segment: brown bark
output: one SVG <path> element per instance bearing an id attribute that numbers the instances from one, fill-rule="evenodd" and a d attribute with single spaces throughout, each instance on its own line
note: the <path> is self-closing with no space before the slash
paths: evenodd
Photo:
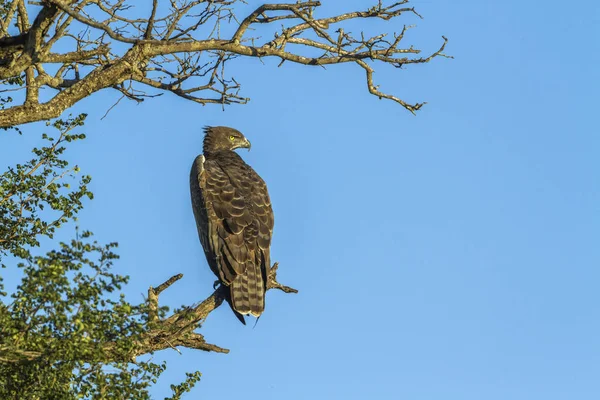
<path id="1" fill-rule="evenodd" d="M 25 76 L 26 95 L 22 103 L 0 110 L 0 127 L 13 126 L 57 117 L 79 101 L 100 90 L 108 88 L 117 89 L 127 98 L 138 101 L 155 96 L 142 91 L 143 86 L 153 90 L 166 91 L 201 104 L 218 104 L 245 103 L 248 99 L 239 95 L 240 84 L 225 74 L 225 64 L 234 57 L 275 57 L 281 60 L 311 66 L 324 66 L 351 62 L 365 70 L 368 90 L 377 97 L 393 100 L 414 114 L 424 103 L 409 103 L 395 96 L 381 92 L 373 82 L 373 62 L 390 64 L 398 68 L 408 64 L 423 64 L 438 56 L 444 57 L 445 37 L 441 47 L 426 58 L 415 57 L 421 52 L 411 46 L 400 48 L 407 27 L 391 38 L 386 33 L 369 37 L 345 33 L 340 24 L 351 19 L 373 18 L 389 20 L 408 13 L 420 17 L 413 8 L 405 7 L 407 0 L 385 6 L 380 2 L 367 10 L 351 12 L 324 18 L 314 18 L 314 12 L 321 4 L 316 0 L 262 5 L 244 18 L 233 19 L 237 0 L 208 2 L 197 0 L 190 0 L 168 14 L 160 15 L 157 1 L 153 1 L 152 14 L 129 19 L 122 15 L 122 9 L 104 0 L 44 0 L 31 24 L 23 0 L 13 0 L 8 9 L 6 18 L 0 25 L 0 78 L 5 80 Z M 275 26 L 274 38 L 269 41 L 248 35 L 254 25 Z M 38 93 L 43 86 L 55 89 L 59 92 L 47 102 L 40 103 Z M 70 52 L 58 53 L 52 51 L 57 42 L 65 43 L 66 37 L 75 44 Z M 222 37 L 220 30 L 224 20 L 236 23 L 235 31 L 230 37 Z M 17 19 L 20 33 L 11 37 L 6 34 L 12 19 Z M 213 32 L 207 37 L 199 38 L 199 28 L 213 25 Z M 44 71 L 44 65 L 59 65 L 59 71 L 51 76 Z M 125 51 L 115 52 L 110 49 L 128 47 Z M 87 34 L 75 34 L 78 28 Z M 204 84 L 190 84 L 203 79 Z"/>
<path id="2" fill-rule="evenodd" d="M 135 339 L 136 347 L 124 360 L 122 354 L 115 351 L 116 343 L 111 342 L 100 344 L 103 350 L 102 362 L 119 361 L 134 361 L 137 356 L 167 349 L 174 349 L 178 351 L 176 347 L 182 347 L 211 352 L 228 353 L 230 350 L 206 342 L 203 335 L 195 331 L 211 312 L 218 308 L 225 299 L 224 292 L 227 288 L 222 286 L 215 290 L 212 295 L 196 306 L 187 308 L 162 319 L 158 318 L 159 298 L 160 293 L 168 288 L 184 276 L 182 274 L 177 274 L 159 286 L 149 288 L 147 301 L 149 307 L 148 330 L 140 337 Z M 0 346 L 0 362 L 11 362 L 34 361 L 44 356 L 41 352 L 10 348 Z M 280 284 L 277 280 L 277 273 L 278 263 L 275 263 L 271 269 L 267 289 L 277 289 L 287 293 L 297 293 L 297 290 Z M 96 342 L 93 346 L 99 346 Z"/>

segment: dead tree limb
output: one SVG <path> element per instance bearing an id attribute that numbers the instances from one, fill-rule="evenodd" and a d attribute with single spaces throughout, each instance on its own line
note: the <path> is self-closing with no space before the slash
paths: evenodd
<path id="1" fill-rule="evenodd" d="M 176 349 L 182 347 L 210 352 L 229 353 L 228 349 L 206 342 L 205 338 L 197 330 L 208 316 L 224 302 L 226 287 L 222 286 L 218 288 L 206 299 L 195 306 L 187 307 L 164 318 L 159 318 L 159 295 L 182 278 L 184 274 L 177 274 L 158 286 L 149 288 L 147 297 L 148 315 L 147 329 L 139 337 L 135 337 L 133 349 L 125 355 L 116 349 L 117 343 L 112 342 L 104 343 L 90 343 L 90 348 L 102 348 L 99 356 L 103 362 L 133 361 L 139 356 L 167 349 Z M 0 363 L 34 361 L 44 356 L 42 352 L 0 346 Z M 278 263 L 275 263 L 270 271 L 266 290 L 277 289 L 287 293 L 297 293 L 296 289 L 280 284 L 277 280 L 277 273 Z"/>
<path id="2" fill-rule="evenodd" d="M 326 66 L 352 62 L 365 71 L 368 91 L 377 97 L 392 100 L 414 114 L 424 103 L 410 103 L 396 96 L 380 91 L 373 82 L 374 64 L 388 64 L 399 68 L 411 64 L 424 64 L 437 57 L 447 57 L 443 52 L 447 41 L 444 37 L 441 46 L 426 57 L 418 57 L 422 50 L 403 45 L 406 25 L 400 34 L 380 34 L 369 36 L 362 32 L 353 34 L 344 30 L 344 22 L 359 19 L 393 20 L 403 15 L 421 16 L 404 0 L 386 5 L 381 0 L 368 9 L 320 18 L 315 16 L 321 3 L 317 1 L 301 1 L 290 3 L 263 4 L 242 18 L 236 15 L 238 0 L 184 0 L 173 2 L 148 1 L 149 9 L 134 13 L 128 1 L 90 0 L 45 0 L 33 5 L 27 5 L 21 0 L 6 1 L 4 20 L 0 21 L 0 91 L 14 91 L 14 85 L 26 85 L 24 95 L 0 111 L 0 128 L 54 118 L 87 96 L 104 89 L 117 89 L 128 98 L 138 101 L 155 96 L 144 91 L 168 92 L 203 105 L 245 103 L 249 100 L 241 94 L 241 85 L 224 67 L 239 56 L 256 58 L 273 57 L 282 61 L 311 66 Z M 254 33 L 257 27 L 270 28 L 272 38 L 263 39 Z M 51 98 L 39 95 L 46 87 L 57 91 Z M 13 33 L 11 27 L 15 20 L 19 29 Z"/>

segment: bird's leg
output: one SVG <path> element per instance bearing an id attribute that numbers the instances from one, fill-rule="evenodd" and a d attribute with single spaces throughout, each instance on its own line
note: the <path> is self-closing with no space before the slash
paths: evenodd
<path id="1" fill-rule="evenodd" d="M 213 284 L 213 290 L 217 290 L 221 285 L 221 282 L 218 280 L 216 280 Z"/>

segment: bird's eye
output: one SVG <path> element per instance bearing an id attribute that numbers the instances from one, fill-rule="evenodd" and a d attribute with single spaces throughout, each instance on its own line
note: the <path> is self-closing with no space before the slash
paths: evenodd
<path id="1" fill-rule="evenodd" d="M 235 139 L 235 136 L 231 135 L 230 137 L 229 135 L 229 139 L 232 141 L 236 140 Z"/>

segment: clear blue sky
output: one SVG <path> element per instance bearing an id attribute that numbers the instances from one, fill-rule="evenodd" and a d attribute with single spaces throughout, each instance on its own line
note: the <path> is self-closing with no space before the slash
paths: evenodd
<path id="1" fill-rule="evenodd" d="M 85 130 L 89 139 L 78 145 L 71 159 L 94 178 L 92 186 L 96 196 L 80 216 L 80 226 L 95 231 L 99 240 L 120 242 L 119 272 L 132 275 L 127 294 L 131 301 L 141 301 L 143 292 L 178 272 L 186 277 L 162 295 L 163 302 L 172 306 L 195 303 L 210 295 L 214 277 L 207 266 L 196 233 L 188 192 L 188 173 L 192 160 L 201 150 L 203 125 L 228 125 L 240 129 L 253 142 L 252 151 L 240 153 L 267 181 L 276 213 L 272 257 L 281 263 L 279 280 L 300 290 L 298 295 L 268 292 L 266 312 L 256 327 L 240 325 L 226 306 L 211 314 L 202 330 L 207 340 L 232 350 L 230 355 L 167 351 L 155 356 L 169 359 L 169 369 L 153 392 L 157 399 L 169 393 L 168 384 L 186 371 L 201 370 L 204 378 L 187 398 L 304 399 L 517 400 L 600 399 L 600 133 L 597 122 L 600 84 L 600 7 L 596 1 L 565 2 L 501 1 L 413 1 L 424 20 L 408 16 L 391 23 L 367 25 L 365 29 L 401 30 L 403 23 L 419 25 L 405 39 L 426 50 L 436 50 L 443 34 L 450 39 L 446 52 L 456 57 L 401 70 L 379 66 L 376 83 L 407 100 L 429 102 L 415 117 L 392 102 L 378 100 L 367 93 L 362 70 L 353 66 L 315 68 L 239 59 L 229 66 L 252 101 L 246 106 L 202 107 L 168 95 L 139 105 L 123 101 L 101 122 L 100 118 L 117 97 L 113 92 L 100 93 L 75 108 L 90 113 Z M 323 15 L 371 4 L 365 1 L 324 1 Z M 24 143 L 38 136 L 30 129 Z M 0 147 L 0 158 L 12 149 Z M 362 24 L 345 30 L 360 31 Z"/>

